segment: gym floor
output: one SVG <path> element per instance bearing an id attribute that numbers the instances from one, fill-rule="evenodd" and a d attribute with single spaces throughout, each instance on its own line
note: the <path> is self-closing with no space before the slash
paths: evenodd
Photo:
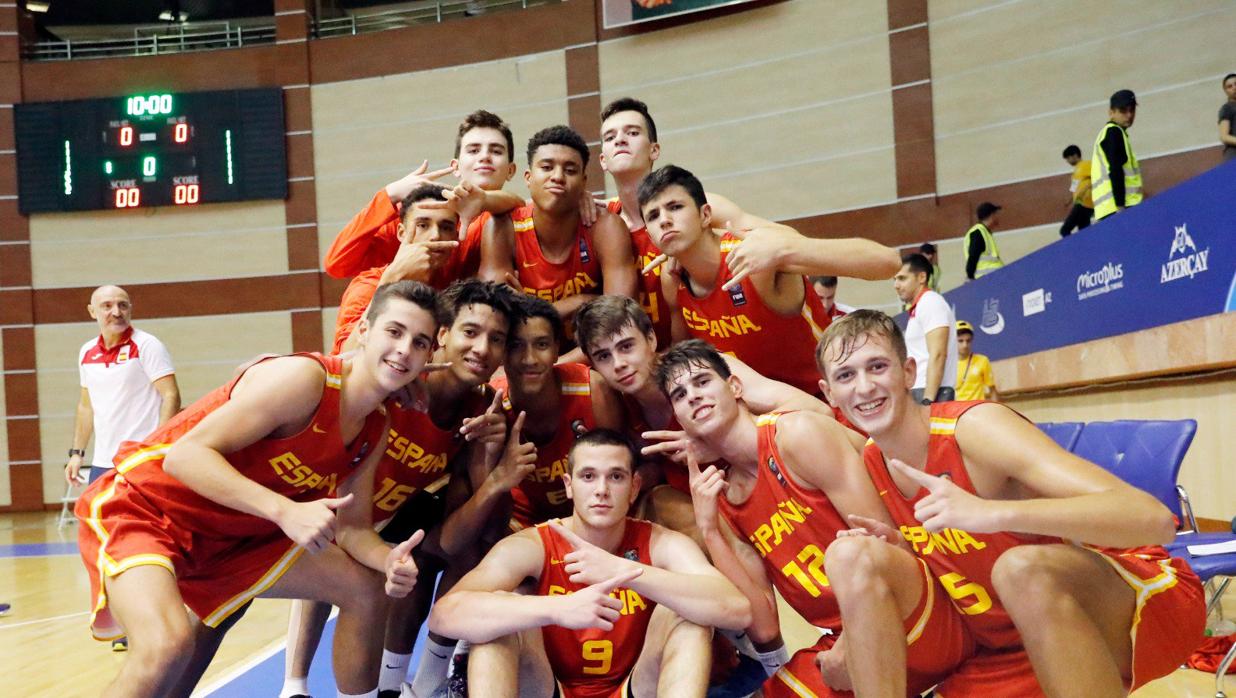
<path id="1" fill-rule="evenodd" d="M 0 693 L 24 696 L 94 696 L 114 676 L 125 654 L 112 652 L 108 644 L 93 640 L 88 630 L 88 580 L 77 551 L 75 523 L 58 529 L 54 513 L 0 515 L 0 601 L 13 604 L 9 615 L 0 618 L 0 675 L 9 677 Z M 228 635 L 195 696 L 276 696 L 282 681 L 289 601 L 258 600 Z M 1214 694 L 1214 675 L 1182 668 L 1134 693 L 1135 698 L 1211 698 Z M 310 687 L 319 698 L 333 694 L 329 657 L 331 621 L 310 675 Z M 781 607 L 785 636 L 791 650 L 810 644 L 817 635 L 815 630 L 785 606 Z M 1223 601 L 1226 618 L 1236 618 L 1236 592 L 1229 589 Z M 1236 676 L 1228 676 L 1229 692 L 1236 696 Z"/>

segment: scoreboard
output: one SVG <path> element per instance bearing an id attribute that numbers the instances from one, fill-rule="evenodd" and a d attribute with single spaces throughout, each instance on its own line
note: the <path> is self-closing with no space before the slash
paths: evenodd
<path id="1" fill-rule="evenodd" d="M 287 169 L 282 93 L 281 88 L 185 93 L 154 92 L 110 98 L 15 105 L 15 128 L 18 171 L 19 210 L 23 213 L 195 205 L 200 203 L 287 198 Z"/>

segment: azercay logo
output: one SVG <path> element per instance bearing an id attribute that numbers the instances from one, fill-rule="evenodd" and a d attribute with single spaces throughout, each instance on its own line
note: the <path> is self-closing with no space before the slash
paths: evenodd
<path id="1" fill-rule="evenodd" d="M 1209 247 L 1199 250 L 1187 230 L 1187 223 L 1175 227 L 1175 235 L 1169 253 L 1169 260 L 1161 266 L 1161 284 L 1185 278 L 1191 279 L 1196 275 L 1208 270 Z"/>

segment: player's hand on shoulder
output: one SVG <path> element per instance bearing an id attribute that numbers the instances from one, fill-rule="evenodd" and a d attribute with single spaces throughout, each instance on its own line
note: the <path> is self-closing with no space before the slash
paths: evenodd
<path id="1" fill-rule="evenodd" d="M 776 271 L 781 264 L 784 255 L 795 241 L 797 235 L 791 231 L 774 228 L 757 228 L 742 232 L 742 238 L 727 256 L 726 261 L 732 275 L 723 287 L 726 291 L 737 285 L 744 278 L 753 274 Z"/>
<path id="2" fill-rule="evenodd" d="M 689 446 L 686 450 L 686 459 L 694 513 L 697 525 L 701 531 L 710 533 L 718 530 L 718 498 L 728 486 L 725 476 L 725 472 L 715 465 L 710 465 L 701 471 L 694 446 Z"/>
<path id="3" fill-rule="evenodd" d="M 846 517 L 852 528 L 837 532 L 837 537 L 851 537 L 870 536 L 911 551 L 908 543 L 898 530 L 879 520 L 852 514 Z"/>
<path id="4" fill-rule="evenodd" d="M 983 499 L 964 490 L 947 477 L 932 475 L 912 467 L 897 459 L 891 459 L 889 463 L 892 474 L 900 479 L 911 481 L 929 492 L 915 504 L 915 517 L 928 532 L 937 532 L 950 527 L 974 533 L 990 533 L 1002 530 L 997 521 L 998 503 Z"/>
<path id="5" fill-rule="evenodd" d="M 275 522 L 291 540 L 311 553 L 316 553 L 326 549 L 334 539 L 337 525 L 337 511 L 352 502 L 353 494 L 340 498 L 325 498 L 307 502 L 293 502 L 289 500 L 278 512 Z"/>
<path id="6" fill-rule="evenodd" d="M 556 520 L 548 525 L 570 544 L 574 549 L 563 557 L 564 570 L 569 576 L 570 581 L 577 584 L 596 584 L 612 578 L 618 577 L 640 568 L 639 563 L 614 555 L 588 542 Z"/>
<path id="7" fill-rule="evenodd" d="M 395 598 L 403 598 L 412 591 L 417 580 L 418 570 L 412 555 L 412 550 L 424 539 L 424 530 L 417 530 L 410 538 L 391 549 L 386 558 L 385 571 L 385 590 L 388 596 Z"/>
<path id="8" fill-rule="evenodd" d="M 622 575 L 613 577 L 575 592 L 550 598 L 555 599 L 558 606 L 554 615 L 554 624 L 571 629 L 597 628 L 606 631 L 612 630 L 615 622 L 619 619 L 623 602 L 610 594 L 616 589 L 631 582 L 643 572 L 639 569 L 634 569 Z"/>

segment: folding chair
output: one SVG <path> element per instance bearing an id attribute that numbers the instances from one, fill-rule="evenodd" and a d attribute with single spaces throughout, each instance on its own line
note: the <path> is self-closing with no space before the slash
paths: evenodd
<path id="1" fill-rule="evenodd" d="M 85 465 L 81 470 L 74 482 L 67 484 L 65 493 L 60 501 L 63 506 L 58 517 L 57 526 L 59 528 L 63 527 L 69 523 L 76 521 L 73 513 L 73 509 L 79 492 L 74 492 L 79 488 L 84 488 L 88 481 L 88 475 L 91 469 L 89 465 Z"/>
<path id="2" fill-rule="evenodd" d="M 1192 420 L 1172 421 L 1130 421 L 1086 423 L 1073 450 L 1076 454 L 1098 464 L 1127 482 L 1153 495 L 1169 508 L 1185 528 L 1167 548 L 1175 556 L 1184 559 L 1208 588 L 1207 615 L 1221 607 L 1221 598 L 1236 573 L 1236 553 L 1199 557 L 1191 556 L 1186 547 L 1190 545 L 1221 542 L 1236 539 L 1236 533 L 1198 533 L 1196 520 L 1186 490 L 1176 483 L 1183 459 L 1196 432 L 1196 422 Z M 1216 674 L 1216 698 L 1224 698 L 1223 684 L 1227 668 L 1236 660 L 1236 646 L 1223 659 Z"/>
<path id="3" fill-rule="evenodd" d="M 1065 450 L 1072 451 L 1083 429 L 1083 422 L 1059 422 L 1057 423 L 1040 423 L 1035 425 Z"/>

